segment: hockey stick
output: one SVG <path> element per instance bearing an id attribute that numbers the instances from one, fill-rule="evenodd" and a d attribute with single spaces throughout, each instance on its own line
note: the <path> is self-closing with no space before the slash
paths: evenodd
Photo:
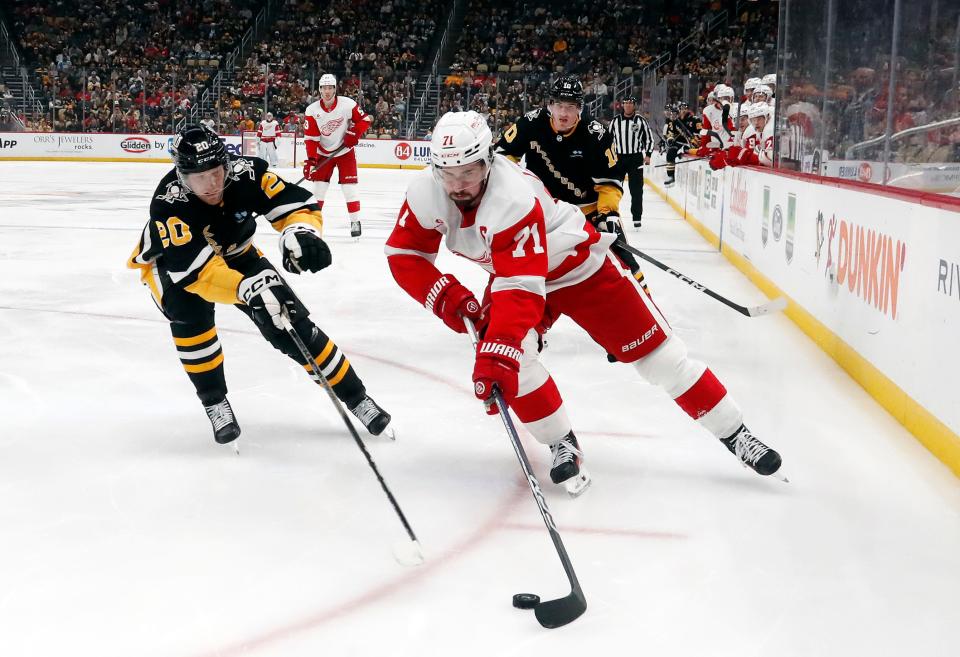
<path id="1" fill-rule="evenodd" d="M 621 238 L 620 243 L 624 249 L 654 265 L 664 271 L 672 275 L 718 301 L 746 316 L 755 317 L 781 311 L 787 307 L 786 297 L 779 297 L 769 302 L 756 306 L 748 307 L 737 304 L 711 290 L 680 272 L 670 267 L 649 255 L 627 244 L 625 240 Z"/>
<path id="2" fill-rule="evenodd" d="M 344 149 L 342 145 L 341 147 L 329 155 L 321 159 L 317 164 L 315 168 L 319 168 L 323 166 L 327 162 L 335 157 L 339 156 Z M 305 180 L 305 176 L 300 176 L 302 177 L 293 184 L 298 185 Z"/>
<path id="3" fill-rule="evenodd" d="M 702 157 L 689 159 L 679 160 L 674 163 L 674 166 L 677 166 L 693 162 L 710 159 L 709 155 L 708 157 Z M 671 166 L 668 162 L 667 164 L 651 165 L 644 165 L 643 169 L 644 168 L 659 168 Z"/>
<path id="4" fill-rule="evenodd" d="M 354 440 L 366 459 L 377 478 L 401 522 L 410 540 L 409 544 L 398 545 L 394 547 L 394 556 L 402 565 L 419 565 L 424 559 L 419 542 L 413 530 L 395 498 L 378 469 L 369 452 L 363 443 L 337 396 L 303 341 L 290 322 L 289 317 L 284 313 L 280 316 L 284 330 L 294 343 L 302 356 L 329 396 Z"/>
<path id="5" fill-rule="evenodd" d="M 537 603 L 534 609 L 537 620 L 545 628 L 557 628 L 572 622 L 585 612 L 587 605 L 586 600 L 539 484 L 536 478 L 509 413 L 508 408 L 498 388 L 494 385 L 491 397 L 496 404 L 500 415 L 535 500 L 555 547 L 571 587 L 571 593 L 564 597 Z M 467 318 L 462 318 L 475 349 L 479 339 L 472 321 Z"/>

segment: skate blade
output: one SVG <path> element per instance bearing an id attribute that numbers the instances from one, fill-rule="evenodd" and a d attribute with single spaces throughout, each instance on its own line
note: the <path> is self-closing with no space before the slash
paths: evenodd
<path id="1" fill-rule="evenodd" d="M 386 438 L 390 440 L 395 442 L 397 439 L 397 431 L 391 426 L 389 425 L 381 432 L 380 437 Z"/>
<path id="2" fill-rule="evenodd" d="M 578 474 L 564 482 L 564 486 L 569 496 L 573 498 L 578 497 L 588 489 L 592 483 L 592 479 L 588 471 L 581 466 L 579 474 Z"/>

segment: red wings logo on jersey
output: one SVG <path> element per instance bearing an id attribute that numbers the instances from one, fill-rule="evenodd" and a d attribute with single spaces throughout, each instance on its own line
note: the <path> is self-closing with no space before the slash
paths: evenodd
<path id="1" fill-rule="evenodd" d="M 324 136 L 330 136 L 344 123 L 344 117 L 340 117 L 328 121 L 319 127 L 320 134 Z"/>

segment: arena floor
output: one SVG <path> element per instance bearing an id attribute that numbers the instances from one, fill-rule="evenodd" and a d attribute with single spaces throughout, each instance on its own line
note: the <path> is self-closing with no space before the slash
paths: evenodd
<path id="1" fill-rule="evenodd" d="M 316 320 L 342 346 L 374 397 L 394 415 L 400 440 L 366 442 L 421 540 L 427 561 L 417 568 L 399 566 L 390 551 L 404 530 L 324 393 L 266 343 L 240 312 L 222 307 L 218 317 L 232 404 L 243 429 L 240 455 L 213 442 L 209 425 L 176 356 L 165 321 L 125 261 L 137 241 L 152 190 L 167 168 L 157 165 L 0 162 L 0 614 L 0 654 L 14 656 L 179 657 L 405 655 L 621 655 L 743 657 L 955 655 L 960 636 L 960 492 L 955 477 L 783 316 L 745 318 L 654 268 L 646 272 L 656 300 L 694 356 L 708 362 L 744 407 L 748 426 L 783 454 L 789 485 L 755 476 L 629 367 L 607 364 L 602 350 L 566 319 L 552 329 L 543 359 L 559 384 L 594 478 L 593 488 L 576 500 L 548 484 L 546 448 L 526 442 L 590 605 L 585 616 L 563 629 L 546 630 L 509 603 L 514 592 L 535 592 L 545 599 L 567 593 L 565 579 L 499 420 L 485 416 L 472 394 L 470 345 L 401 292 L 390 277 L 382 249 L 412 172 L 362 169 L 364 236 L 358 243 L 348 238 L 343 198 L 334 186 L 324 209 L 335 264 L 319 274 L 290 278 Z M 643 230 L 629 234 L 633 243 L 743 305 L 765 301 L 760 293 L 648 189 Z M 463 260 L 442 253 L 437 264 L 480 292 L 486 275 Z M 257 245 L 277 262 L 277 236 L 264 224 Z"/>

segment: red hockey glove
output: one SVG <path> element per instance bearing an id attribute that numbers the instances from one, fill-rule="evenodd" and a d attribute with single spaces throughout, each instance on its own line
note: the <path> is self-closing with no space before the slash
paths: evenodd
<path id="1" fill-rule="evenodd" d="M 719 151 L 711 156 L 709 161 L 709 165 L 711 169 L 716 170 L 722 169 L 727 166 L 727 163 L 724 151 Z"/>
<path id="2" fill-rule="evenodd" d="M 760 165 L 759 155 L 754 151 L 750 150 L 744 150 L 740 155 L 737 163 L 739 166 L 748 165 Z"/>
<path id="3" fill-rule="evenodd" d="M 730 161 L 739 159 L 744 148 L 734 145 L 727 148 L 727 155 L 726 160 Z"/>
<path id="4" fill-rule="evenodd" d="M 456 332 L 461 333 L 467 332 L 462 318 L 466 317 L 477 323 L 481 316 L 480 305 L 473 293 L 462 285 L 453 275 L 444 274 L 433 284 L 426 298 L 425 306 L 444 321 L 446 325 Z"/>
<path id="5" fill-rule="evenodd" d="M 319 172 L 321 165 L 320 160 L 311 158 L 306 161 L 303 167 L 303 175 L 305 180 L 312 181 L 319 179 Z"/>
<path id="6" fill-rule="evenodd" d="M 351 128 L 347 130 L 344 136 L 343 143 L 343 148 L 348 148 L 356 146 L 359 140 L 359 135 L 355 131 L 355 127 L 351 127 Z"/>
<path id="7" fill-rule="evenodd" d="M 496 403 L 489 403 L 495 384 L 506 400 L 513 399 L 518 392 L 518 375 L 522 353 L 519 343 L 495 338 L 490 340 L 484 340 L 478 343 L 473 376 L 475 395 L 485 403 L 487 414 L 494 415 L 499 412 Z"/>

